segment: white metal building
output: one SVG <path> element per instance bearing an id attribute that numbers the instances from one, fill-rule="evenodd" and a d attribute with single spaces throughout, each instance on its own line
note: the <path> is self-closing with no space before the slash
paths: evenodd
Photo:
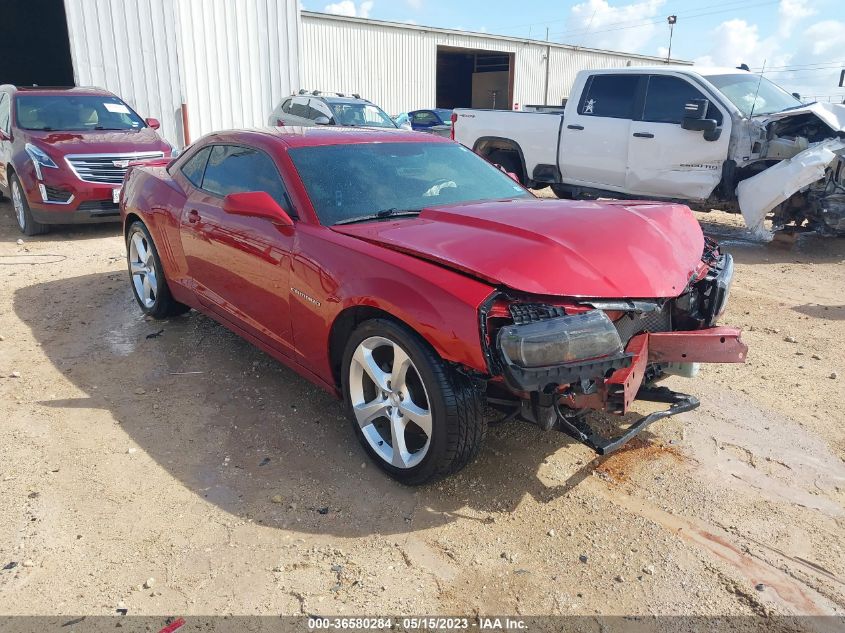
<path id="1" fill-rule="evenodd" d="M 160 119 L 162 135 L 177 147 L 212 130 L 265 124 L 271 108 L 283 97 L 299 89 L 299 10 L 297 0 L 25 0 L 15 0 L 4 17 L 11 15 L 11 33 L 23 44 L 40 38 L 41 46 L 15 46 L 7 56 L 0 55 L 0 83 L 97 86 L 110 90 L 125 100 L 142 116 Z"/>
<path id="2" fill-rule="evenodd" d="M 420 108 L 445 107 L 473 107 L 508 109 L 534 104 L 559 105 L 568 95 L 576 73 L 583 69 L 664 63 L 666 59 L 533 40 L 301 11 L 301 83 L 304 88 L 361 94 L 392 114 Z M 672 59 L 675 64 L 690 63 Z"/>

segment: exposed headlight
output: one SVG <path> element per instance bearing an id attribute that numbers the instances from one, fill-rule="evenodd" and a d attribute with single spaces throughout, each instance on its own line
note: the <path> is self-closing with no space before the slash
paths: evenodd
<path id="1" fill-rule="evenodd" d="M 42 150 L 38 147 L 28 142 L 25 146 L 25 150 L 32 160 L 36 173 L 38 179 L 41 180 L 42 176 L 41 167 L 58 168 L 54 161 Z"/>
<path id="2" fill-rule="evenodd" d="M 717 277 L 715 283 L 715 294 L 714 298 L 715 312 L 714 321 L 723 314 L 726 309 L 734 274 L 734 265 L 732 255 L 726 253 L 721 273 Z"/>
<path id="3" fill-rule="evenodd" d="M 623 349 L 619 335 L 612 322 L 604 312 L 599 310 L 592 310 L 584 313 L 553 318 L 523 325 L 514 325 L 502 327 L 498 336 L 498 345 L 507 362 L 526 368 L 534 368 L 545 367 L 619 354 Z"/>

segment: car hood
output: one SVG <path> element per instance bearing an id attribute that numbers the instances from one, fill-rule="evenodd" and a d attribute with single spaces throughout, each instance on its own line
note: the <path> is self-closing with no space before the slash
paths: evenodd
<path id="1" fill-rule="evenodd" d="M 534 199 L 475 203 L 425 209 L 418 217 L 332 227 L 335 231 L 447 266 L 493 284 L 533 294 L 598 298 L 663 298 L 677 296 L 683 291 L 700 264 L 704 243 L 703 234 L 694 216 L 686 206 L 652 202 L 576 202 Z"/>
<path id="2" fill-rule="evenodd" d="M 845 105 L 839 104 L 814 102 L 805 106 L 767 115 L 762 118 L 764 125 L 768 125 L 769 123 L 801 115 L 810 114 L 814 115 L 827 125 L 834 132 L 845 132 Z"/>
<path id="3" fill-rule="evenodd" d="M 43 132 L 39 131 L 27 131 L 27 134 L 34 143 L 52 155 L 87 154 L 101 153 L 110 154 L 137 152 L 148 152 L 163 151 L 168 154 L 171 149 L 152 128 L 143 128 L 137 130 L 115 131 L 88 131 L 84 132 L 58 131 Z"/>

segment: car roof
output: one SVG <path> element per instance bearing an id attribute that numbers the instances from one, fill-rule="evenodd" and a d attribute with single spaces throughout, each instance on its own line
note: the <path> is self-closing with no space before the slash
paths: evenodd
<path id="1" fill-rule="evenodd" d="M 9 84 L 0 86 L 1 89 L 22 94 L 41 96 L 52 95 L 73 95 L 104 96 L 115 97 L 116 95 L 111 92 L 101 88 L 95 87 L 68 87 L 58 86 L 54 87 L 48 86 L 16 86 Z"/>
<path id="2" fill-rule="evenodd" d="M 274 139 L 291 148 L 317 146 L 351 144 L 415 142 L 416 143 L 451 143 L 452 141 L 442 137 L 399 129 L 382 128 L 354 128 L 335 126 L 315 126 L 311 127 L 293 126 L 284 126 L 222 131 L 209 134 L 206 138 L 220 142 L 246 142 L 251 139 L 257 142 L 266 141 L 268 137 Z"/>

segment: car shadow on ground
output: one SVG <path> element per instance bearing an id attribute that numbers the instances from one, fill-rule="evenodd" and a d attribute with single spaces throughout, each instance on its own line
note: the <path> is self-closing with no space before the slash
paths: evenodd
<path id="1" fill-rule="evenodd" d="M 439 483 L 419 488 L 404 487 L 387 478 L 368 460 L 352 432 L 340 402 L 208 318 L 195 312 L 166 321 L 144 320 L 129 291 L 124 272 L 61 279 L 23 288 L 14 295 L 14 311 L 31 329 L 47 358 L 84 396 L 78 398 L 45 400 L 39 405 L 64 409 L 106 409 L 128 436 L 122 446 L 108 448 L 125 452 L 134 442 L 182 485 L 229 513 L 268 526 L 347 536 L 415 531 L 446 523 L 462 517 L 489 522 L 492 513 L 513 511 L 528 496 L 544 503 L 570 492 L 606 460 L 559 431 L 545 433 L 527 423 L 513 422 L 492 426 L 481 457 L 459 474 Z M 550 473 L 543 460 L 561 450 Z M 103 416 L 95 416 L 92 423 L 105 424 Z"/>
<path id="2" fill-rule="evenodd" d="M 22 239 L 26 242 L 40 242 L 45 243 L 95 239 L 119 235 L 121 230 L 121 224 L 117 221 L 93 224 L 63 225 L 52 225 L 47 233 L 36 236 L 27 236 L 20 232 L 12 205 L 6 198 L 0 201 L 0 243 L 15 243 L 18 239 Z"/>

